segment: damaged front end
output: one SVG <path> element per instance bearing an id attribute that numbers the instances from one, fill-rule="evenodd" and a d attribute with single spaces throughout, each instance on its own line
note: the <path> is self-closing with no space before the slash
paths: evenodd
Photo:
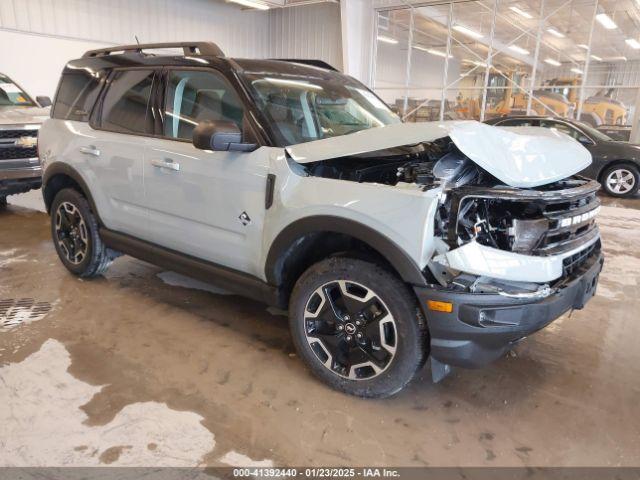
<path id="1" fill-rule="evenodd" d="M 599 183 L 576 175 L 590 163 L 590 154 L 579 143 L 560 133 L 540 130 L 539 135 L 518 133 L 473 122 L 434 123 L 430 124 L 399 125 L 345 136 L 330 143 L 313 142 L 287 150 L 290 158 L 304 168 L 304 175 L 422 190 L 436 203 L 426 243 L 421 265 L 428 286 L 413 286 L 429 326 L 433 378 L 437 382 L 450 371 L 451 366 L 480 367 L 498 358 L 524 337 L 544 327 L 568 310 L 582 308 L 594 294 L 603 261 L 596 218 L 600 203 L 596 195 Z M 383 131 L 399 136 L 394 140 Z"/>

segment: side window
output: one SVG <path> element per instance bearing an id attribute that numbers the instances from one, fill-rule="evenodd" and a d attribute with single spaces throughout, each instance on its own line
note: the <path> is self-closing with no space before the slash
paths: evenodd
<path id="1" fill-rule="evenodd" d="M 191 140 L 194 128 L 201 122 L 206 120 L 215 121 L 233 121 L 241 130 L 244 112 L 242 104 L 237 94 L 231 85 L 221 76 L 213 72 L 191 70 L 179 71 L 175 70 L 169 72 L 165 98 L 165 109 L 164 136 L 171 138 Z"/>
<path id="2" fill-rule="evenodd" d="M 553 121 L 549 121 L 541 120 L 541 127 L 543 127 L 557 130 L 570 136 L 574 138 L 579 138 L 580 134 L 577 130 L 563 123 Z"/>
<path id="3" fill-rule="evenodd" d="M 153 70 L 122 70 L 116 72 L 112 78 L 107 91 L 103 99 L 100 124 L 102 128 L 113 130 L 124 133 L 152 133 L 152 120 L 148 112 L 148 108 L 154 74 Z"/>
<path id="4" fill-rule="evenodd" d="M 531 120 L 515 119 L 508 119 L 503 121 L 502 121 L 496 126 L 505 126 L 503 127 L 510 126 L 523 126 L 521 127 L 528 126 L 533 126 L 533 122 Z"/>
<path id="5" fill-rule="evenodd" d="M 100 81 L 96 76 L 92 76 L 87 72 L 80 72 L 76 73 L 66 73 L 62 75 L 54 103 L 53 112 L 52 117 L 58 119 L 80 121 L 86 122 L 99 93 Z"/>

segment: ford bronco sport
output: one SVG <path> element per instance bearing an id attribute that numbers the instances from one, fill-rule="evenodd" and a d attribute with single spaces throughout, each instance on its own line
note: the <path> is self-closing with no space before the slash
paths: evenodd
<path id="1" fill-rule="evenodd" d="M 599 183 L 573 175 L 592 161 L 583 146 L 561 133 L 537 128 L 505 129 L 470 121 L 403 124 L 378 97 L 359 82 L 318 61 L 230 59 L 213 43 L 129 45 L 92 51 L 65 66 L 51 117 L 41 128 L 39 152 L 45 166 L 43 196 L 50 215 L 53 243 L 64 266 L 79 277 L 99 276 L 119 252 L 223 286 L 235 292 L 289 310 L 291 334 L 299 355 L 316 375 L 335 388 L 358 396 L 380 397 L 400 391 L 430 356 L 433 380 L 439 381 L 454 367 L 480 367 L 500 357 L 516 343 L 571 309 L 581 309 L 594 293 L 603 262 L 596 217 Z M 158 49 L 178 48 L 181 54 L 157 54 Z"/>
<path id="2" fill-rule="evenodd" d="M 0 209 L 6 205 L 6 196 L 26 192 L 32 189 L 40 188 L 42 171 L 37 154 L 37 134 L 41 124 L 49 115 L 48 106 L 52 103 L 48 97 L 40 96 L 34 100 L 25 91 L 6 75 L 0 73 Z"/>

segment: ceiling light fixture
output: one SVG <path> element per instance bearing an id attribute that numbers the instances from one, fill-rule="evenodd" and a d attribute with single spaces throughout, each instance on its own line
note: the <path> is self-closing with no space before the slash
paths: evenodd
<path id="1" fill-rule="evenodd" d="M 547 32 L 557 37 L 558 38 L 563 38 L 566 36 L 554 28 L 549 28 L 548 27 Z"/>
<path id="2" fill-rule="evenodd" d="M 456 25 L 452 27 L 459 32 L 476 39 L 482 38 L 483 36 L 482 34 L 475 31 L 464 26 L 460 25 Z"/>
<path id="3" fill-rule="evenodd" d="M 510 9 L 511 10 L 516 13 L 523 17 L 528 19 L 532 19 L 533 17 L 532 15 L 527 12 L 522 10 L 515 6 L 511 6 Z"/>
<path id="4" fill-rule="evenodd" d="M 547 63 L 554 66 L 559 66 L 562 64 L 556 60 L 549 58 L 546 59 L 544 61 Z"/>
<path id="5" fill-rule="evenodd" d="M 612 61 L 627 61 L 627 57 L 625 56 L 613 56 L 615 57 L 611 57 L 607 58 L 607 60 Z"/>
<path id="6" fill-rule="evenodd" d="M 585 50 L 589 50 L 589 47 L 587 45 L 583 44 L 580 44 L 576 45 L 580 48 L 581 48 Z"/>
<path id="7" fill-rule="evenodd" d="M 602 58 L 595 55 L 591 55 L 591 58 L 597 61 L 602 61 Z"/>
<path id="8" fill-rule="evenodd" d="M 618 28 L 617 27 L 617 25 L 606 13 L 596 14 L 596 20 L 605 28 L 610 30 Z"/>
<path id="9" fill-rule="evenodd" d="M 230 2 L 238 4 L 246 7 L 253 8 L 261 10 L 268 10 L 270 7 L 267 5 L 256 1 L 250 0 L 227 0 Z"/>
<path id="10" fill-rule="evenodd" d="M 639 43 L 635 38 L 625 39 L 625 43 L 634 49 L 640 49 L 640 41 Z"/>
<path id="11" fill-rule="evenodd" d="M 530 52 L 527 50 L 523 48 L 516 45 L 511 45 L 510 44 L 509 49 L 515 52 L 519 53 L 523 55 L 528 55 Z"/>
<path id="12" fill-rule="evenodd" d="M 583 71 L 581 69 L 577 68 L 570 68 L 571 72 L 573 72 L 577 74 L 583 74 Z"/>
<path id="13" fill-rule="evenodd" d="M 399 42 L 397 39 L 390 37 L 382 35 L 378 35 L 377 38 L 378 41 L 390 44 L 398 44 Z"/>

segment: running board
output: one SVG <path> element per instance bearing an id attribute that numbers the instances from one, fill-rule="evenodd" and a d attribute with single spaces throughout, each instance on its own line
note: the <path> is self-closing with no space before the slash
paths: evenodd
<path id="1" fill-rule="evenodd" d="M 202 281 L 214 284 L 232 292 L 273 306 L 284 307 L 277 288 L 256 277 L 241 272 L 172 250 L 117 232 L 101 227 L 99 233 L 101 238 L 107 247 L 120 252 L 150 263 Z"/>

